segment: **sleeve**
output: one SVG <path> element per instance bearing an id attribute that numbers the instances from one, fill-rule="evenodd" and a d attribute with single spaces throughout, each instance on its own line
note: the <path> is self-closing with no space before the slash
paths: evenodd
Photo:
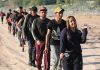
<path id="1" fill-rule="evenodd" d="M 20 17 L 18 15 L 16 18 L 17 23 L 19 21 Z"/>
<path id="2" fill-rule="evenodd" d="M 29 19 L 29 15 L 27 15 L 25 19 L 23 24 L 23 28 L 22 29 L 26 37 L 27 31 L 27 24 Z"/>
<path id="3" fill-rule="evenodd" d="M 66 29 L 64 28 L 61 33 L 60 38 L 60 53 L 64 53 L 66 48 Z"/>
<path id="4" fill-rule="evenodd" d="M 7 13 L 6 19 L 8 19 L 9 15 L 9 13 Z"/>
<path id="5" fill-rule="evenodd" d="M 37 19 L 35 19 L 32 24 L 31 31 L 32 35 L 35 41 L 36 40 L 41 40 L 41 37 L 38 30 L 37 25 Z"/>
<path id="6" fill-rule="evenodd" d="M 52 30 L 53 23 L 52 20 L 50 21 L 49 22 L 47 26 L 47 30 L 48 29 Z"/>
<path id="7" fill-rule="evenodd" d="M 88 32 L 86 28 L 84 29 L 82 29 L 81 36 L 81 43 L 85 43 L 87 38 L 87 34 Z"/>
<path id="8" fill-rule="evenodd" d="M 18 15 L 16 18 L 17 24 L 19 21 L 19 20 L 23 17 Z"/>

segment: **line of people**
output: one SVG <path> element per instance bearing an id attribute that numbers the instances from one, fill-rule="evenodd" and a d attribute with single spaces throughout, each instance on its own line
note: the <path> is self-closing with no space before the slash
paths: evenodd
<path id="1" fill-rule="evenodd" d="M 88 34 L 87 28 L 83 28 L 82 30 L 79 30 L 77 26 L 77 22 L 74 16 L 68 16 L 67 20 L 62 20 L 64 9 L 60 7 L 56 7 L 54 10 L 55 16 L 54 14 L 54 18 L 50 20 L 50 19 L 46 17 L 47 15 L 47 8 L 43 6 L 42 5 L 39 9 L 39 15 L 37 14 L 38 10 L 36 6 L 32 6 L 34 7 L 30 8 L 30 12 L 28 13 L 27 13 L 23 11 L 23 7 L 19 7 L 19 12 L 16 12 L 15 10 L 15 16 L 17 17 L 13 17 L 13 29 L 15 29 L 15 31 L 13 31 L 17 34 L 18 32 L 18 35 L 19 45 L 22 46 L 23 49 L 22 49 L 24 52 L 24 45 L 26 40 L 28 44 L 29 60 L 29 65 L 32 66 L 37 67 L 37 70 L 42 70 L 41 63 L 42 65 L 43 54 L 44 56 L 44 70 L 78 70 L 82 70 L 83 64 L 82 54 L 81 43 L 85 43 L 86 42 L 87 32 Z M 11 33 L 11 28 L 9 28 L 12 24 L 12 20 L 7 17 L 8 27 Z M 9 10 L 10 12 L 6 15 L 12 14 L 11 11 L 11 10 Z"/>

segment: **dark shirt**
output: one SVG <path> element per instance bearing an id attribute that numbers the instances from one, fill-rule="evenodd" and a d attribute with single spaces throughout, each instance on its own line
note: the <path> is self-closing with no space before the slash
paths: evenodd
<path id="1" fill-rule="evenodd" d="M 5 13 L 4 12 L 0 12 L 0 16 L 3 18 L 5 15 Z"/>
<path id="2" fill-rule="evenodd" d="M 7 20 L 10 16 L 11 14 L 12 16 L 12 13 L 8 12 L 6 18 Z"/>
<path id="3" fill-rule="evenodd" d="M 75 32 L 73 31 L 68 31 L 67 28 L 64 28 L 61 33 L 60 40 L 60 49 L 61 53 L 68 52 L 76 52 L 81 53 L 82 52 L 81 47 L 81 45 L 79 44 L 84 43 L 86 42 L 86 34 L 81 32 L 80 30 L 76 30 Z"/>
<path id="4" fill-rule="evenodd" d="M 45 41 L 45 37 L 47 32 L 47 25 L 50 20 L 47 18 L 43 20 L 40 19 L 40 18 L 36 18 L 38 19 L 35 19 L 32 25 L 32 34 L 35 40 Z"/>
<path id="5" fill-rule="evenodd" d="M 58 24 L 55 19 L 54 19 L 50 21 L 48 25 L 48 29 L 52 30 L 51 31 L 51 37 L 50 44 L 56 45 L 60 45 L 60 36 L 62 29 L 66 27 L 66 21 L 63 20 L 63 18 L 59 24 Z"/>
<path id="6" fill-rule="evenodd" d="M 19 13 L 16 19 L 16 20 L 18 23 L 20 19 L 23 18 L 24 18 L 24 16 L 20 14 Z"/>
<path id="7" fill-rule="evenodd" d="M 20 13 L 16 12 L 14 18 L 15 22 L 17 22 L 17 21 L 19 14 Z"/>
<path id="8" fill-rule="evenodd" d="M 39 17 L 39 15 L 32 16 L 31 14 L 28 14 L 26 17 L 25 21 L 23 25 L 23 30 L 25 35 L 28 41 L 29 40 L 34 40 L 32 36 L 31 29 L 32 24 L 34 20 L 35 19 Z"/>

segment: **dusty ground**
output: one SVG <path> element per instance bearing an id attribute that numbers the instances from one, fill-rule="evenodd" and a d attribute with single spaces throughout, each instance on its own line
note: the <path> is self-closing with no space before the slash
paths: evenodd
<path id="1" fill-rule="evenodd" d="M 13 35 L 9 33 L 7 29 L 7 24 L 3 24 L 3 26 L 0 22 L 0 70 L 36 70 L 35 68 L 28 66 L 28 49 L 26 46 L 25 51 L 26 52 L 21 52 L 21 47 L 18 46 L 18 42 L 17 38 L 12 36 Z M 88 37 L 87 42 L 87 43 L 82 45 L 83 54 L 83 58 L 84 62 L 83 70 L 100 70 L 100 23 L 99 19 L 100 21 L 100 16 L 77 16 L 76 14 L 75 18 L 76 17 L 78 24 L 79 27 L 83 26 L 83 24 L 87 24 L 88 26 L 89 33 L 87 39 Z"/>

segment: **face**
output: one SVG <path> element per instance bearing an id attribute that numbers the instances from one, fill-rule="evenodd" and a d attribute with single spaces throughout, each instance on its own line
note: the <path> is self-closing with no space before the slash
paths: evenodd
<path id="1" fill-rule="evenodd" d="M 36 11 L 32 11 L 30 12 L 34 15 L 36 15 L 37 12 Z"/>
<path id="2" fill-rule="evenodd" d="M 23 10 L 24 9 L 22 9 L 17 10 L 19 11 L 20 14 Z"/>
<path id="3" fill-rule="evenodd" d="M 28 12 L 30 14 L 33 12 L 31 11 L 33 10 L 29 9 Z"/>
<path id="4" fill-rule="evenodd" d="M 59 19 L 62 19 L 63 13 L 64 12 L 58 12 L 54 15 Z"/>
<path id="5" fill-rule="evenodd" d="M 77 24 L 76 26 L 76 22 L 73 18 L 69 18 L 69 24 L 70 28 L 76 28 Z"/>
<path id="6" fill-rule="evenodd" d="M 42 18 L 46 17 L 47 13 L 47 11 L 40 11 L 40 17 L 44 17 Z"/>

